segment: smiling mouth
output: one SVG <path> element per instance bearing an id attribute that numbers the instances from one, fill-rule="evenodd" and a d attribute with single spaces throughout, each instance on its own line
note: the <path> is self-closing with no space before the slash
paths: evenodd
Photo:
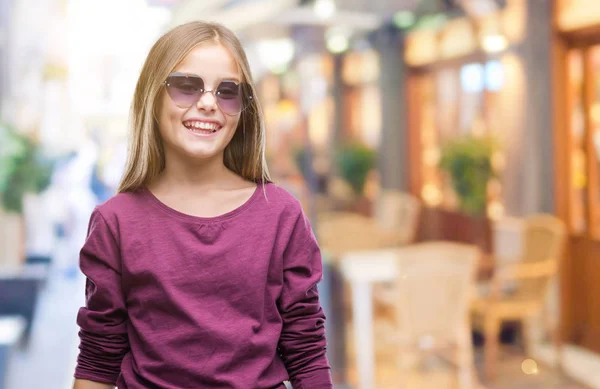
<path id="1" fill-rule="evenodd" d="M 206 135 L 213 134 L 220 130 L 223 127 L 219 124 L 214 122 L 196 121 L 184 121 L 183 124 L 185 127 L 193 133 L 201 135 Z"/>

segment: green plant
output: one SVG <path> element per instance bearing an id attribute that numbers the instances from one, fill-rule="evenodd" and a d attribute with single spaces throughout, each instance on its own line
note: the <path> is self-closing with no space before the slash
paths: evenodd
<path id="1" fill-rule="evenodd" d="M 487 188 L 489 180 L 496 176 L 491 160 L 493 155 L 497 148 L 495 140 L 490 137 L 465 136 L 451 141 L 443 145 L 440 163 L 440 168 L 449 174 L 453 188 L 459 199 L 461 211 L 473 215 L 481 215 L 485 213 L 487 201 Z"/>
<path id="2" fill-rule="evenodd" d="M 356 195 L 362 196 L 368 173 L 374 168 L 376 161 L 376 153 L 371 149 L 359 143 L 355 143 L 344 146 L 339 150 L 336 158 L 339 171 L 342 177 L 352 188 Z"/>
<path id="3" fill-rule="evenodd" d="M 53 162 L 45 158 L 39 145 L 27 136 L 19 133 L 7 125 L 0 123 L 0 195 L 2 202 L 2 206 L 5 210 L 19 213 L 23 212 L 23 199 L 26 193 L 38 193 L 42 191 L 49 185 L 53 166 Z"/>

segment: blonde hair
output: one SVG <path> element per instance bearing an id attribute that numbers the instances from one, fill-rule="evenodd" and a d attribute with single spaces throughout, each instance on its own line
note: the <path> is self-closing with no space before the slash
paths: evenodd
<path id="1" fill-rule="evenodd" d="M 242 72 L 243 81 L 249 84 L 253 98 L 248 101 L 249 105 L 241 112 L 238 126 L 232 139 L 224 150 L 224 163 L 226 167 L 248 180 L 258 183 L 271 182 L 265 158 L 266 138 L 263 115 L 252 80 L 249 64 L 243 47 L 232 31 L 219 24 L 203 22 L 192 22 L 177 27 L 164 34 L 152 47 L 144 64 L 136 86 L 130 115 L 131 131 L 126 167 L 117 192 L 130 192 L 147 185 L 165 168 L 165 155 L 155 113 L 164 89 L 163 83 L 168 76 L 194 48 L 204 43 L 217 43 L 229 50 Z"/>

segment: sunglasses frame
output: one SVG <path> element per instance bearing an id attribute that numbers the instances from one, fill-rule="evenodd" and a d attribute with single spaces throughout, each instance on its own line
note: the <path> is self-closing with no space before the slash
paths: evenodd
<path id="1" fill-rule="evenodd" d="M 215 89 L 210 89 L 202 88 L 202 91 L 199 95 L 198 99 L 193 103 L 188 106 L 182 106 L 175 102 L 171 96 L 168 92 L 169 85 L 169 78 L 174 77 L 199 78 L 204 84 L 204 79 L 198 75 L 175 72 L 170 74 L 167 78 L 162 84 L 167 90 L 169 97 L 178 107 L 183 108 L 189 108 L 198 102 L 202 97 L 206 93 L 211 93 L 215 99 L 216 103 L 223 112 L 229 116 L 233 116 L 237 115 L 241 113 L 251 105 L 250 103 L 245 104 L 247 98 L 248 103 L 254 100 L 254 96 L 250 93 L 246 96 L 244 96 L 244 85 L 248 91 L 251 91 L 251 87 L 249 83 L 244 82 L 236 83 L 233 81 L 221 81 Z M 242 92 L 242 102 L 240 111 L 235 113 L 227 113 L 221 106 L 219 102 L 218 92 L 219 86 L 224 82 L 230 82 L 241 88 Z"/>

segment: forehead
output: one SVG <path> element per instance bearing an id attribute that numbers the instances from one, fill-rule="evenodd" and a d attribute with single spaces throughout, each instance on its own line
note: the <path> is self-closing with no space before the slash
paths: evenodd
<path id="1" fill-rule="evenodd" d="M 229 50 L 220 44 L 216 43 L 211 43 L 198 46 L 192 50 L 173 71 L 198 75 L 204 78 L 208 81 L 211 79 L 217 80 L 222 79 L 234 79 L 241 80 L 241 72 L 238 64 Z"/>

